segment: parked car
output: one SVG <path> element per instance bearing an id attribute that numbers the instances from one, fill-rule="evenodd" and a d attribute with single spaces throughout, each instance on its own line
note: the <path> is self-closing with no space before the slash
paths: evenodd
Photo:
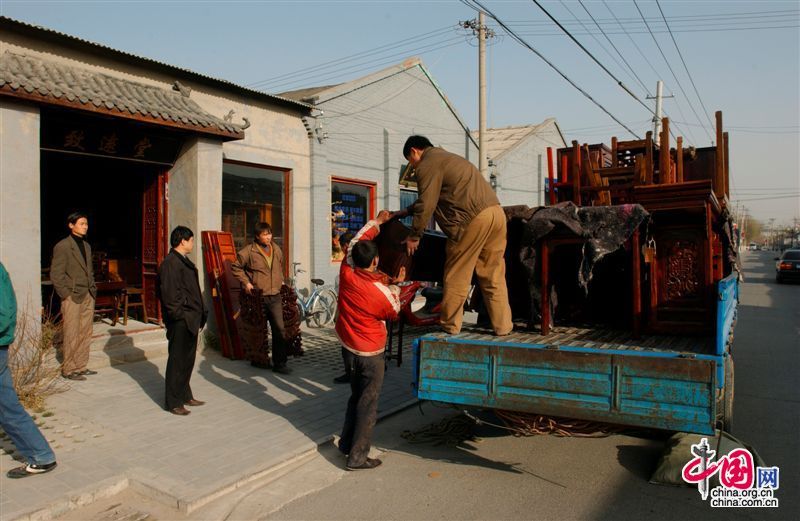
<path id="1" fill-rule="evenodd" d="M 780 283 L 787 280 L 800 280 L 800 249 L 789 249 L 784 251 L 780 257 L 776 257 L 776 282 Z"/>

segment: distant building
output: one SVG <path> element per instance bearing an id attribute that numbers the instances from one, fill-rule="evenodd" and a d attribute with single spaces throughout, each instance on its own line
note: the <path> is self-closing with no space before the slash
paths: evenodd
<path id="1" fill-rule="evenodd" d="M 552 146 L 554 158 L 556 149 L 566 147 L 566 142 L 555 118 L 548 118 L 540 124 L 487 129 L 487 154 L 490 163 L 489 173 L 492 184 L 496 186 L 496 191 L 502 204 L 507 206 L 523 204 L 532 207 L 546 205 L 545 181 L 548 177 L 547 162 L 547 148 Z M 478 133 L 473 131 L 473 136 L 477 141 Z"/>
<path id="2" fill-rule="evenodd" d="M 402 146 L 409 135 L 420 134 L 427 136 L 433 143 L 477 163 L 477 144 L 466 125 L 420 60 L 412 57 L 402 63 L 345 83 L 281 93 L 280 96 L 311 104 L 316 108 L 311 149 L 313 185 L 311 211 L 313 255 L 312 269 L 316 276 L 332 282 L 338 272 L 341 254 L 335 246 L 336 238 L 346 230 L 356 230 L 381 209 L 397 210 L 406 207 L 416 199 L 416 185 L 405 170 L 407 163 L 402 154 Z"/>

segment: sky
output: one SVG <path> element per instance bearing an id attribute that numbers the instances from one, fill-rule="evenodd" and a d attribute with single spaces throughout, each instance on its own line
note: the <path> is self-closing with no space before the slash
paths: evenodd
<path id="1" fill-rule="evenodd" d="M 611 138 L 634 139 L 620 122 L 641 136 L 650 129 L 656 80 L 664 80 L 664 110 L 676 135 L 683 135 L 685 145 L 711 146 L 714 112 L 722 110 L 725 130 L 729 131 L 733 205 L 766 223 L 789 224 L 800 217 L 800 3 L 796 1 L 724 1 L 568 0 L 552 2 L 514 1 L 478 0 L 495 18 L 487 15 L 487 25 L 494 32 L 487 49 L 488 127 L 534 124 L 555 116 L 568 142 L 609 143 Z M 0 0 L 0 14 L 270 93 L 348 81 L 403 61 L 406 57 L 419 56 L 464 120 L 473 130 L 478 128 L 477 39 L 458 23 L 477 18 L 475 0 L 387 1 L 74 1 Z M 543 56 L 618 121 L 582 94 L 534 52 L 517 41 L 511 32 Z M 594 56 L 595 61 L 560 29 L 545 10 Z M 618 85 L 619 80 L 633 93 L 633 97 Z"/>

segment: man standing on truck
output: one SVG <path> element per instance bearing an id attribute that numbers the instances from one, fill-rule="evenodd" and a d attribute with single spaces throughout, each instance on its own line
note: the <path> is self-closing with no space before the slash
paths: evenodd
<path id="1" fill-rule="evenodd" d="M 351 470 L 373 469 L 381 464 L 381 460 L 369 458 L 372 431 L 376 422 L 378 402 L 385 369 L 384 353 L 387 334 L 385 320 L 397 320 L 400 307 L 399 288 L 388 282 L 401 282 L 405 275 L 405 269 L 401 268 L 398 278 L 393 281 L 377 270 L 379 260 L 377 246 L 371 239 L 378 235 L 380 226 L 390 218 L 389 212 L 381 211 L 375 219 L 368 222 L 352 239 L 340 268 L 340 285 L 338 303 L 339 316 L 336 322 L 335 330 L 343 346 L 342 353 L 345 365 L 349 367 L 351 391 L 338 449 L 347 456 L 346 469 Z"/>
<path id="2" fill-rule="evenodd" d="M 411 232 L 406 242 L 408 255 L 414 255 L 431 214 L 447 237 L 443 285 L 444 292 L 440 320 L 443 331 L 449 334 L 460 333 L 463 317 L 463 310 L 474 270 L 485 302 L 494 332 L 499 336 L 505 336 L 513 330 L 512 318 L 505 278 L 506 218 L 495 192 L 473 164 L 461 157 L 434 146 L 425 136 L 413 135 L 407 139 L 403 149 L 403 154 L 415 171 L 419 197 L 407 210 L 413 221 Z"/>

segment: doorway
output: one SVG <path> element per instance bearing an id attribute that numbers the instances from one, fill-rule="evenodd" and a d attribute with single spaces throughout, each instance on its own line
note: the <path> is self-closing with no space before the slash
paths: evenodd
<path id="1" fill-rule="evenodd" d="M 43 281 L 48 281 L 53 248 L 57 242 L 68 235 L 67 216 L 73 212 L 80 211 L 88 214 L 89 228 L 87 239 L 92 248 L 96 281 L 114 291 L 113 299 L 122 294 L 121 288 L 139 290 L 149 318 L 154 321 L 161 320 L 155 289 L 156 269 L 166 250 L 165 228 L 166 224 L 166 167 L 138 162 L 87 155 L 78 155 L 54 151 L 41 151 L 41 234 Z M 43 303 L 52 310 L 56 303 L 45 282 L 43 286 Z"/>

